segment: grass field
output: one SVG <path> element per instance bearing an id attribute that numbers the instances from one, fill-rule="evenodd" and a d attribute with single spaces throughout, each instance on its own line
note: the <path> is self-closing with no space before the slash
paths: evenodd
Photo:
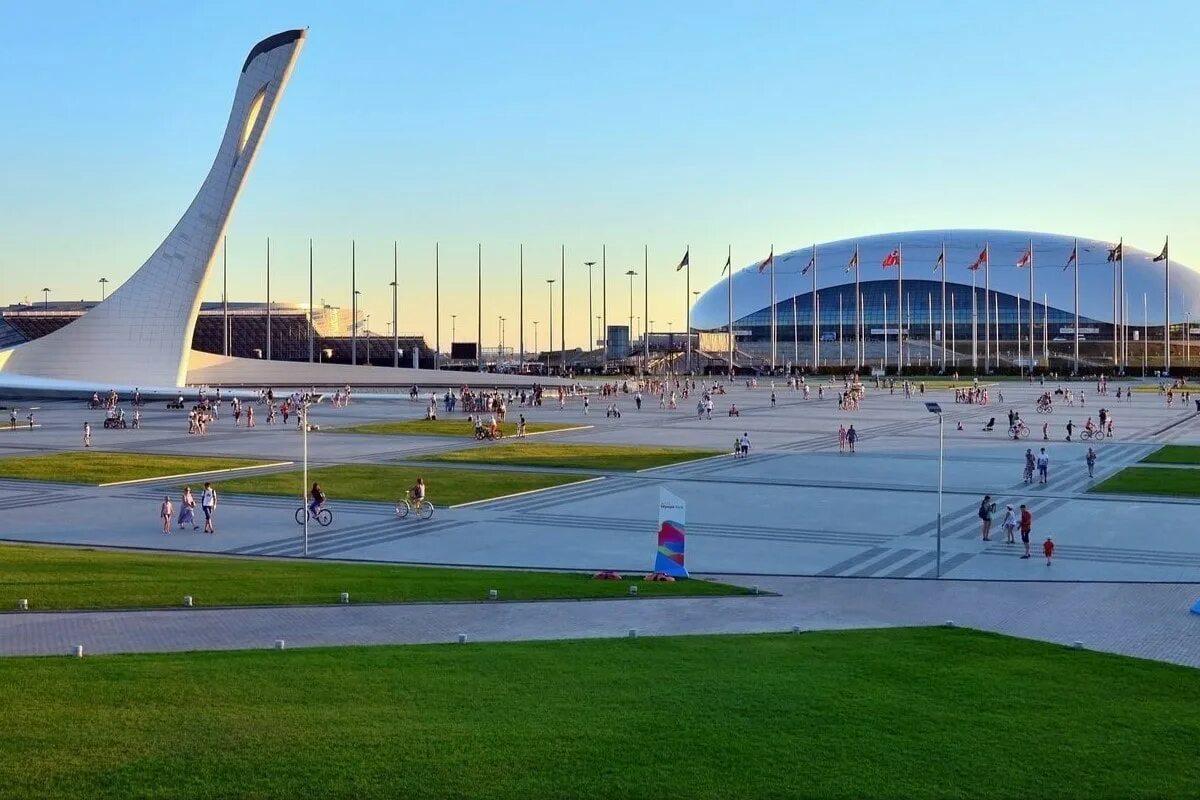
<path id="1" fill-rule="evenodd" d="M 433 420 L 416 419 L 388 422 L 366 423 L 347 427 L 329 428 L 331 432 L 383 435 L 412 435 L 447 436 L 468 439 L 474 439 L 474 426 L 466 421 L 465 416 L 445 419 Z M 580 427 L 579 425 L 539 422 L 527 422 L 526 429 L 527 433 L 542 433 Z M 516 421 L 510 419 L 498 426 L 504 436 L 515 436 L 517 429 Z"/>
<path id="2" fill-rule="evenodd" d="M 743 588 L 699 580 L 673 582 L 597 581 L 584 574 L 431 568 L 389 565 L 322 563 L 166 555 L 0 544 L 0 563 L 5 578 L 0 585 L 0 610 L 14 610 L 17 599 L 28 599 L 33 610 L 62 609 L 178 607 L 183 596 L 192 595 L 197 606 L 308 604 L 337 603 L 341 592 L 350 592 L 352 602 L 408 602 L 484 600 L 489 589 L 498 589 L 501 600 L 623 598 L 632 583 L 639 583 L 639 596 L 654 597 L 747 594 Z"/>
<path id="3" fill-rule="evenodd" d="M 1193 393 L 1200 392 L 1200 384 L 1193 382 L 1188 382 L 1183 388 L 1177 387 L 1174 389 L 1176 402 L 1180 401 L 1180 392 L 1185 391 Z M 1136 386 L 1133 390 L 1137 393 L 1152 393 L 1156 394 L 1159 392 L 1158 383 L 1146 384 Z"/>
<path id="4" fill-rule="evenodd" d="M 957 629 L 901 629 L 780 635 L 665 638 L 90 657 L 0 659 L 0 785 L 9 797 L 168 798 L 293 797 L 536 799 L 646 796 L 708 800 L 775 797 L 1101 798 L 1195 797 L 1200 781 L 1200 671 Z"/>
<path id="5" fill-rule="evenodd" d="M 67 452 L 44 455 L 6 458 L 0 459 L 0 478 L 8 478 L 88 484 L 96 484 L 260 465 L 266 462 L 244 459 L 196 456 L 180 456 L 139 453 L 89 451 Z"/>
<path id="6" fill-rule="evenodd" d="M 1200 446 L 1172 445 L 1165 445 L 1141 460 L 1145 463 L 1178 464 L 1185 465 L 1200 465 Z"/>
<path id="7" fill-rule="evenodd" d="M 1141 467 L 1128 467 L 1093 487 L 1089 491 L 1101 493 L 1132 494 L 1184 497 L 1200 497 L 1200 470 Z"/>
<path id="8" fill-rule="evenodd" d="M 531 490 L 563 485 L 583 480 L 588 476 L 513 471 L 493 472 L 433 467 L 369 464 L 351 464 L 313 468 L 309 469 L 309 483 L 319 482 L 335 509 L 339 499 L 395 503 L 415 482 L 417 477 L 423 477 L 427 487 L 427 498 L 438 507 L 498 497 Z M 302 476 L 298 470 L 232 478 L 215 484 L 218 490 L 233 493 L 290 496 L 300 497 Z"/>
<path id="9" fill-rule="evenodd" d="M 496 463 L 542 467 L 556 467 L 603 470 L 634 470 L 667 465 L 723 454 L 718 451 L 663 447 L 550 443 L 535 443 L 515 441 L 487 447 L 472 448 L 422 457 L 426 461 L 470 463 Z"/>

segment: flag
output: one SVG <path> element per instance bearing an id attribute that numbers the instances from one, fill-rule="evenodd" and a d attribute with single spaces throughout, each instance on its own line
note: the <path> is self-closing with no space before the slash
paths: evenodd
<path id="1" fill-rule="evenodd" d="M 1016 263 L 1017 268 L 1021 268 L 1027 267 L 1031 264 L 1032 258 L 1032 251 L 1030 247 L 1024 253 Z"/>
<path id="2" fill-rule="evenodd" d="M 758 267 L 758 272 L 761 273 L 769 267 L 773 267 L 773 247 L 767 259 L 760 263 Z"/>
<path id="3" fill-rule="evenodd" d="M 988 264 L 988 250 L 986 245 L 977 258 L 968 268 L 972 271 L 977 271 L 983 265 Z"/>
<path id="4" fill-rule="evenodd" d="M 727 255 L 727 259 L 721 273 L 723 276 L 731 267 L 731 254 Z"/>
<path id="5" fill-rule="evenodd" d="M 1077 246 L 1073 248 L 1072 252 L 1063 268 L 1065 272 L 1071 265 L 1073 263 L 1077 261 L 1078 251 Z"/>
<path id="6" fill-rule="evenodd" d="M 689 265 L 690 259 L 690 246 L 685 252 L 685 254 L 677 267 L 677 272 L 682 270 Z"/>
<path id="7" fill-rule="evenodd" d="M 939 253 L 934 266 L 932 270 L 936 273 L 939 269 L 944 267 L 944 253 Z"/>
<path id="8" fill-rule="evenodd" d="M 1164 243 L 1164 246 L 1160 254 L 1156 257 L 1152 259 L 1153 262 L 1157 262 L 1164 261 L 1168 258 L 1168 243 Z"/>
<path id="9" fill-rule="evenodd" d="M 897 266 L 901 264 L 899 249 L 894 249 L 885 257 L 881 263 L 882 268 L 888 268 L 893 266 Z"/>
<path id="10" fill-rule="evenodd" d="M 815 266 L 815 255 L 810 258 L 810 260 L 804 268 L 801 273 L 802 275 L 807 274 L 808 271 Z"/>
<path id="11" fill-rule="evenodd" d="M 1108 249 L 1108 252 L 1106 261 L 1109 263 L 1120 261 L 1123 259 L 1123 243 L 1118 243 Z"/>
<path id="12" fill-rule="evenodd" d="M 856 249 L 849 262 L 846 268 L 845 272 L 849 272 L 852 270 L 857 270 L 859 263 L 859 257 L 858 250 Z"/>

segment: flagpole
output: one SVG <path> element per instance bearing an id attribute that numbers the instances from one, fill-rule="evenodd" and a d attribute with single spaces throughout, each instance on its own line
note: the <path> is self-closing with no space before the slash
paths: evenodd
<path id="1" fill-rule="evenodd" d="M 1170 265 L 1169 252 L 1169 235 L 1164 245 L 1163 253 L 1166 257 L 1164 265 L 1164 345 L 1165 349 L 1164 362 L 1165 371 L 1169 375 L 1171 367 L 1170 312 L 1169 285 L 1169 269 Z"/>
<path id="2" fill-rule="evenodd" d="M 946 368 L 946 350 L 945 346 L 946 332 L 946 276 L 947 266 L 945 252 L 945 243 L 943 238 L 941 249 L 941 317 L 941 327 L 940 331 L 942 355 L 941 360 L 941 369 L 944 374 Z"/>
<path id="3" fill-rule="evenodd" d="M 477 364 L 479 373 L 485 370 L 483 357 L 482 334 L 482 248 L 481 243 L 477 243 Z M 551 350 L 553 345 L 551 339 L 550 344 Z"/>
<path id="4" fill-rule="evenodd" d="M 903 312 L 904 306 L 903 302 L 902 285 L 903 259 L 901 242 L 897 249 L 898 258 L 897 287 L 897 317 L 898 321 L 897 332 L 897 376 L 903 372 L 903 357 L 904 345 L 903 326 L 904 316 Z"/>
<path id="5" fill-rule="evenodd" d="M 685 323 L 686 351 L 686 365 L 689 373 L 692 369 L 692 352 L 690 330 L 690 309 L 691 301 L 690 278 L 690 243 L 685 250 L 687 263 L 685 269 L 686 269 L 685 282 L 685 310 L 686 314 Z M 648 297 L 646 313 L 648 317 Z M 646 288 L 648 296 L 648 283 Z"/>
<path id="6" fill-rule="evenodd" d="M 609 352 L 607 348 L 607 293 L 606 270 L 606 245 L 602 243 L 602 328 L 603 356 L 605 371 L 607 370 Z"/>
<path id="7" fill-rule="evenodd" d="M 433 241 L 433 368 L 438 369 L 438 360 L 442 355 L 442 243 Z M 455 344 L 451 342 L 451 347 Z"/>
<path id="8" fill-rule="evenodd" d="M 267 236 L 266 245 L 266 262 L 265 266 L 266 274 L 266 352 L 265 356 L 268 361 L 272 360 L 271 333 L 271 303 L 270 280 L 270 240 Z"/>
<path id="9" fill-rule="evenodd" d="M 643 358 L 640 373 L 644 375 L 648 364 L 649 346 L 648 332 L 649 328 L 648 303 L 649 296 L 648 287 L 648 244 L 644 244 L 644 319 L 646 323 L 642 330 L 643 346 Z M 688 328 L 686 332 L 689 351 L 689 368 L 690 366 L 690 305 L 688 311 Z M 688 250 L 689 259 L 688 272 L 688 284 L 690 290 L 690 244 Z"/>
<path id="10" fill-rule="evenodd" d="M 1074 316 L 1074 348 L 1073 352 L 1074 366 L 1074 374 L 1079 374 L 1080 349 L 1079 344 L 1079 265 L 1080 257 L 1077 237 L 1074 241 Z M 1114 313 L 1114 366 L 1116 361 L 1115 315 Z"/>
<path id="11" fill-rule="evenodd" d="M 856 370 L 862 368 L 865 355 L 865 345 L 863 341 L 863 299 L 860 289 L 859 246 L 856 242 L 854 255 L 855 283 L 856 317 Z"/>
<path id="12" fill-rule="evenodd" d="M 770 352 L 771 369 L 773 373 L 775 369 L 777 361 L 777 320 L 776 299 L 775 276 L 775 264 L 773 256 L 773 245 L 772 243 L 770 254 L 770 266 L 771 270 L 770 274 L 771 330 Z"/>
<path id="13" fill-rule="evenodd" d="M 814 305 L 814 313 L 812 323 L 813 333 L 812 337 L 814 353 L 814 366 L 819 365 L 819 322 L 815 307 L 817 295 L 817 251 L 815 243 L 813 245 L 811 262 L 812 266 L 812 293 Z"/>
<path id="14" fill-rule="evenodd" d="M 794 350 L 793 359 L 793 367 L 797 366 L 799 362 L 798 347 L 798 330 L 797 307 L 797 302 L 795 293 L 793 293 L 792 301 Z"/>
<path id="15" fill-rule="evenodd" d="M 1046 363 L 1047 369 L 1049 365 L 1048 334 L 1048 293 L 1044 292 L 1043 297 L 1043 359 Z"/>
<path id="16" fill-rule="evenodd" d="M 977 290 L 977 268 L 972 270 L 972 298 L 971 313 L 972 323 L 971 327 L 972 335 L 972 369 L 977 375 L 978 371 L 978 313 Z M 985 270 L 987 260 L 985 257 Z M 987 251 L 985 244 L 985 255 Z"/>
<path id="17" fill-rule="evenodd" d="M 999 366 L 1000 352 L 1000 339 L 999 308 L 998 297 L 999 293 L 993 293 L 991 301 L 994 320 L 994 331 L 995 353 L 997 366 Z M 1018 357 L 1020 348 L 1018 346 Z"/>
<path id="18" fill-rule="evenodd" d="M 1122 277 L 1120 273 L 1119 258 L 1111 258 L 1113 265 L 1113 315 L 1114 319 L 1113 332 L 1114 358 L 1114 371 L 1117 371 L 1119 341 L 1117 318 L 1123 319 L 1124 313 L 1123 302 L 1124 288 L 1121 284 Z"/>
<path id="19" fill-rule="evenodd" d="M 1021 339 L 1022 331 L 1021 308 L 1019 291 L 1016 296 L 1017 320 L 1017 350 L 1016 350 L 1020 373 L 1023 374 L 1023 367 L 1019 366 L 1019 361 L 1021 357 L 1022 349 L 1022 344 Z"/>
<path id="20" fill-rule="evenodd" d="M 351 342 L 352 346 L 351 361 L 352 366 L 357 364 L 357 333 L 358 329 L 357 314 L 357 300 L 358 294 L 356 288 L 356 243 L 352 239 L 352 312 L 351 327 L 352 333 Z"/>
<path id="21" fill-rule="evenodd" d="M 397 368 L 399 364 L 398 331 L 398 243 L 394 240 L 394 273 L 392 285 L 393 293 L 392 324 L 393 332 L 393 367 Z"/>
<path id="22" fill-rule="evenodd" d="M 223 238 L 223 292 L 222 296 L 223 300 L 223 353 L 227 358 L 230 354 L 229 341 L 229 315 L 227 289 L 227 234 Z M 310 306 L 311 304 L 311 290 L 310 292 Z"/>
<path id="23" fill-rule="evenodd" d="M 312 363 L 314 359 L 314 340 L 313 317 L 313 247 L 312 240 L 310 237 L 309 248 L 309 302 L 308 359 L 309 363 Z"/>
<path id="24" fill-rule="evenodd" d="M 566 375 L 566 368 L 565 329 L 565 244 L 560 245 L 560 375 Z"/>
<path id="25" fill-rule="evenodd" d="M 1029 329 L 1030 343 L 1029 349 L 1031 374 L 1035 363 L 1034 352 L 1035 318 L 1035 313 L 1034 276 L 1035 262 L 1032 239 L 1029 240 L 1029 253 L 1030 257 L 1029 266 L 1030 290 L 1030 325 Z"/>
<path id="26" fill-rule="evenodd" d="M 525 356 L 524 341 L 524 322 L 523 318 L 524 306 L 523 243 L 519 243 L 519 341 L 520 353 L 518 365 L 518 373 L 524 369 Z M 589 335 L 591 331 L 591 307 L 590 303 L 591 275 L 589 266 Z M 594 338 L 587 348 L 589 353 L 594 344 Z"/>
<path id="27" fill-rule="evenodd" d="M 952 362 L 953 367 L 957 368 L 957 354 L 956 347 L 957 343 L 956 330 L 956 298 L 954 294 L 950 296 L 951 307 L 950 324 L 951 342 Z M 943 338 L 946 332 L 943 329 Z"/>
<path id="28" fill-rule="evenodd" d="M 883 295 L 883 338 L 884 350 L 882 362 L 883 367 L 886 368 L 886 364 L 888 353 L 888 349 L 887 316 L 887 297 L 885 292 Z"/>
<path id="29" fill-rule="evenodd" d="M 990 261 L 989 244 L 985 242 L 985 251 L 988 255 L 984 262 L 985 276 L 985 315 L 984 338 L 985 349 L 984 354 L 984 372 L 990 372 L 992 362 L 991 335 L 991 322 Z"/>
<path id="30" fill-rule="evenodd" d="M 732 378 L 734 371 L 735 340 L 733 326 L 733 286 L 732 281 L 733 271 L 731 261 L 731 244 L 727 248 L 727 293 L 728 327 L 729 339 L 728 343 L 729 353 L 729 374 Z"/>
<path id="31" fill-rule="evenodd" d="M 1125 283 L 1123 251 L 1123 236 L 1119 240 L 1119 262 L 1120 284 L 1121 306 L 1120 310 L 1122 347 L 1122 373 L 1128 369 L 1128 325 L 1127 321 L 1128 309 L 1127 289 Z"/>

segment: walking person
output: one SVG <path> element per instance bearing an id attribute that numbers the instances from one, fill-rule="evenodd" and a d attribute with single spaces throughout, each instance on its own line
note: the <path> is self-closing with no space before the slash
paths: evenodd
<path id="1" fill-rule="evenodd" d="M 1015 543 L 1014 533 L 1017 523 L 1017 518 L 1012 505 L 1008 503 L 1002 523 L 1006 538 L 1006 543 Z"/>
<path id="2" fill-rule="evenodd" d="M 847 442 L 847 430 L 844 424 L 839 426 L 838 435 L 839 451 L 845 451 Z"/>
<path id="3" fill-rule="evenodd" d="M 1086 461 L 1089 478 L 1094 478 L 1094 469 L 1097 457 L 1097 455 L 1092 447 L 1089 447 L 1086 457 Z"/>
<path id="4" fill-rule="evenodd" d="M 1027 559 L 1031 558 L 1030 547 L 1030 538 L 1032 530 L 1033 518 L 1032 514 L 1025 503 L 1020 505 L 1020 520 L 1019 525 L 1022 542 L 1024 546 L 1024 553 L 1020 558 Z"/>
<path id="5" fill-rule="evenodd" d="M 855 452 L 856 443 L 858 436 L 858 434 L 853 425 L 851 424 L 847 430 L 846 435 L 847 444 L 851 453 Z"/>
<path id="6" fill-rule="evenodd" d="M 168 536 L 171 532 L 171 521 L 173 514 L 173 507 L 169 496 L 164 496 L 160 509 L 160 516 L 162 524 L 162 533 Z"/>
<path id="7" fill-rule="evenodd" d="M 1072 435 L 1075 427 L 1072 420 L 1069 420 L 1066 426 L 1066 433 L 1067 431 L 1066 440 L 1068 442 L 1072 441 Z"/>
<path id="8" fill-rule="evenodd" d="M 996 509 L 996 504 L 992 499 L 990 495 L 985 495 L 977 512 L 981 522 L 982 541 L 990 541 L 990 531 Z"/>
<path id="9" fill-rule="evenodd" d="M 181 503 L 178 520 L 178 526 L 181 530 L 186 526 L 190 525 L 193 530 L 198 530 L 200 526 L 196 525 L 194 511 L 196 506 L 196 502 L 190 486 L 186 486 L 181 499 Z"/>
<path id="10" fill-rule="evenodd" d="M 83 428 L 83 444 L 85 448 L 91 448 L 91 431 L 90 422 L 85 422 Z"/>
<path id="11" fill-rule="evenodd" d="M 1039 455 L 1037 457 L 1037 465 L 1039 476 L 1039 483 L 1044 484 L 1048 482 L 1048 467 L 1049 459 L 1046 453 L 1045 448 L 1041 448 Z"/>
<path id="12" fill-rule="evenodd" d="M 1025 456 L 1025 462 L 1023 474 L 1024 483 L 1029 484 L 1033 482 L 1033 477 L 1036 465 L 1036 459 L 1031 449 L 1027 448 Z"/>
<path id="13" fill-rule="evenodd" d="M 1043 552 L 1045 556 L 1047 566 L 1051 566 L 1053 553 L 1055 548 L 1052 538 L 1048 536 L 1043 543 Z"/>
<path id="14" fill-rule="evenodd" d="M 215 534 L 215 530 L 213 524 L 213 516 L 217 502 L 216 493 L 210 482 L 205 482 L 202 494 L 201 505 L 205 518 L 204 533 L 209 534 Z"/>

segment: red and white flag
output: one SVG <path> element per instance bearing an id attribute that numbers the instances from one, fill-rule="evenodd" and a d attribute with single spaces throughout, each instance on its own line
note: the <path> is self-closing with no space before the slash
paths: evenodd
<path id="1" fill-rule="evenodd" d="M 988 264 L 988 250 L 986 245 L 977 258 L 969 267 L 970 271 L 977 271 L 982 266 Z"/>
<path id="2" fill-rule="evenodd" d="M 1024 268 L 1030 266 L 1032 259 L 1032 249 L 1028 248 L 1017 262 L 1016 265 L 1019 268 Z"/>
<path id="3" fill-rule="evenodd" d="M 773 266 L 773 247 L 767 259 L 760 263 L 758 267 L 758 272 L 761 273 L 769 267 Z"/>
<path id="4" fill-rule="evenodd" d="M 1071 265 L 1071 264 L 1076 262 L 1078 257 L 1077 244 L 1073 249 L 1063 269 L 1065 272 Z"/>
<path id="5" fill-rule="evenodd" d="M 881 264 L 883 268 L 887 268 L 901 265 L 901 259 L 899 249 L 893 249 L 883 260 Z"/>

